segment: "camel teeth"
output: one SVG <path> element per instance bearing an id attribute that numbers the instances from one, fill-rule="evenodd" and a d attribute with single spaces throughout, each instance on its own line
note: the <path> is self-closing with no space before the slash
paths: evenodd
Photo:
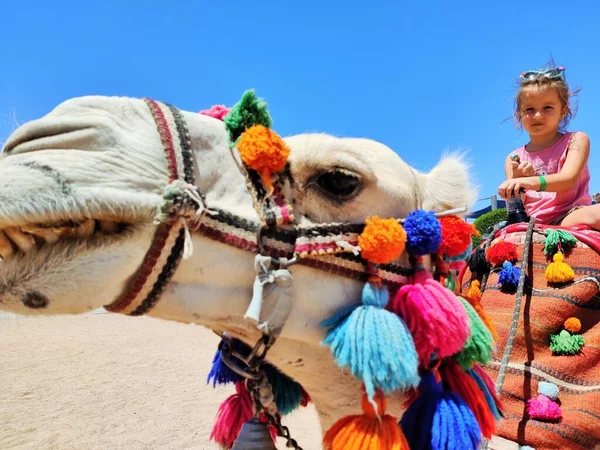
<path id="1" fill-rule="evenodd" d="M 93 219 L 89 219 L 83 223 L 78 226 L 77 231 L 77 236 L 85 238 L 90 237 L 94 234 L 95 226 L 95 222 Z"/>
<path id="2" fill-rule="evenodd" d="M 118 224 L 116 222 L 108 221 L 100 221 L 100 228 L 104 233 L 111 234 L 116 232 L 118 228 Z"/>
<path id="3" fill-rule="evenodd" d="M 3 231 L 0 230 L 0 257 L 3 259 L 7 258 L 11 255 L 13 254 L 13 249 L 11 244 L 9 240 L 6 236 Z"/>
<path id="4" fill-rule="evenodd" d="M 29 235 L 24 234 L 20 229 L 11 227 L 12 228 L 6 228 L 4 231 L 9 239 L 16 244 L 18 248 L 24 252 L 28 252 L 35 247 L 35 241 L 33 237 Z"/>

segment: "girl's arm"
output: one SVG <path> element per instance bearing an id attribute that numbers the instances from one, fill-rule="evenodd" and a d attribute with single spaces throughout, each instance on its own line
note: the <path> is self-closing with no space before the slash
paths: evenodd
<path id="1" fill-rule="evenodd" d="M 544 176 L 546 183 L 545 191 L 554 192 L 562 192 L 568 190 L 570 187 L 580 175 L 588 161 L 590 149 L 590 141 L 588 136 L 582 132 L 576 132 L 573 136 L 569 146 L 565 162 L 559 173 Z M 541 181 L 539 177 L 530 177 L 518 178 L 505 181 L 499 188 L 499 195 L 505 198 L 518 195 L 520 189 L 541 191 Z"/>

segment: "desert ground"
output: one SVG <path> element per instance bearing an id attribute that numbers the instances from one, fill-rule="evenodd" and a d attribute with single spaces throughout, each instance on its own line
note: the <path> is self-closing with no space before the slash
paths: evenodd
<path id="1" fill-rule="evenodd" d="M 87 315 L 51 317 L 23 317 L 0 313 L 0 449 L 86 450 L 103 449 L 219 449 L 209 438 L 216 411 L 220 403 L 235 390 L 232 386 L 214 388 L 205 382 L 219 338 L 206 328 L 144 317 L 129 317 L 99 312 Z M 310 404 L 284 419 L 292 434 L 305 450 L 320 450 L 320 430 L 314 407 Z M 284 449 L 286 445 L 280 438 L 277 448 Z"/>

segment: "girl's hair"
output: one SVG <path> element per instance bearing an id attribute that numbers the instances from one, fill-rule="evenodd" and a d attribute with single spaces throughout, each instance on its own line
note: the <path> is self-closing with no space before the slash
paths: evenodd
<path id="1" fill-rule="evenodd" d="M 515 100 L 515 106 L 514 117 L 518 128 L 522 130 L 522 122 L 521 124 L 522 113 L 521 108 L 524 96 L 533 94 L 534 95 L 544 94 L 552 89 L 556 90 L 562 106 L 566 106 L 566 112 L 559 124 L 559 130 L 564 133 L 570 121 L 576 115 L 576 108 L 571 103 L 571 99 L 579 93 L 580 89 L 574 90 L 570 90 L 564 75 L 564 68 L 556 66 L 552 61 L 544 67 L 535 71 L 524 72 L 518 81 L 519 87 Z"/>

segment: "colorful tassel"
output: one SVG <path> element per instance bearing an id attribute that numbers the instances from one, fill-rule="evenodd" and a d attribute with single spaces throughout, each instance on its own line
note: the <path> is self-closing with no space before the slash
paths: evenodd
<path id="1" fill-rule="evenodd" d="M 466 295 L 471 301 L 471 304 L 475 303 L 479 303 L 481 301 L 482 295 L 480 287 L 481 287 L 481 283 L 479 280 L 475 279 L 471 283 Z"/>
<path id="2" fill-rule="evenodd" d="M 219 407 L 215 423 L 211 432 L 210 439 L 214 441 L 218 444 L 226 448 L 230 448 L 237 437 L 244 423 L 253 417 L 253 404 L 251 396 L 242 380 L 236 383 L 236 393 L 227 398 Z"/>
<path id="3" fill-rule="evenodd" d="M 559 251 L 569 254 L 569 252 L 577 246 L 577 239 L 568 231 L 560 229 L 549 229 L 545 231 L 546 236 L 544 246 L 544 253 L 549 258 Z"/>
<path id="4" fill-rule="evenodd" d="M 372 450 L 376 449 L 395 450 L 409 450 L 409 445 L 396 419 L 386 413 L 387 402 L 381 390 L 377 390 L 374 396 L 377 412 L 365 393 L 363 394 L 362 403 L 363 414 L 344 417 L 337 421 L 326 433 L 323 439 L 324 448 L 330 450 Z"/>
<path id="5" fill-rule="evenodd" d="M 551 335 L 550 350 L 556 355 L 574 355 L 580 352 L 581 349 L 584 345 L 584 339 L 582 335 L 570 334 L 567 330 L 563 330 L 557 335 Z"/>
<path id="6" fill-rule="evenodd" d="M 254 90 L 247 90 L 242 96 L 240 100 L 234 105 L 229 113 L 223 119 L 232 143 L 235 143 L 242 134 L 249 128 L 255 125 L 261 125 L 267 128 L 271 128 L 272 121 L 267 109 L 267 104 L 261 99 L 256 96 Z"/>
<path id="7" fill-rule="evenodd" d="M 497 266 L 501 265 L 506 261 L 513 262 L 518 260 L 517 246 L 512 242 L 508 242 L 503 240 L 499 240 L 494 244 L 489 247 L 486 253 L 486 258 L 493 266 Z"/>
<path id="8" fill-rule="evenodd" d="M 584 337 L 576 334 L 581 330 L 581 321 L 575 317 L 570 317 L 563 323 L 564 329 L 557 335 L 550 335 L 550 350 L 556 355 L 573 355 L 578 353 L 584 345 Z"/>
<path id="9" fill-rule="evenodd" d="M 440 255 L 445 258 L 450 258 L 458 256 L 465 253 L 471 244 L 471 237 L 480 233 L 475 229 L 473 225 L 467 222 L 459 216 L 453 215 L 444 216 L 439 219 L 442 227 L 442 241 L 437 252 Z"/>
<path id="10" fill-rule="evenodd" d="M 461 349 L 467 340 L 469 335 L 468 321 L 466 312 L 455 295 L 446 288 L 429 278 L 424 284 L 402 286 L 397 292 L 390 309 L 404 320 L 414 338 L 414 343 L 418 353 L 421 366 L 428 367 L 431 357 L 436 353 L 441 358 L 453 355 Z"/>
<path id="11" fill-rule="evenodd" d="M 445 287 L 451 291 L 451 292 L 456 293 L 457 289 L 457 282 L 456 277 L 450 270 L 445 280 Z"/>
<path id="12" fill-rule="evenodd" d="M 449 256 L 445 255 L 444 257 L 445 261 L 450 262 L 466 261 L 467 257 L 468 258 L 472 251 L 472 245 L 470 242 L 468 246 L 462 253 L 454 256 Z"/>
<path id="13" fill-rule="evenodd" d="M 418 257 L 414 258 L 411 258 L 413 267 L 413 273 L 408 276 L 407 284 L 424 284 L 428 280 L 433 280 L 433 277 L 430 271 L 426 270 L 424 266 L 422 257 Z"/>
<path id="14" fill-rule="evenodd" d="M 475 362 L 486 364 L 491 358 L 491 354 L 493 350 L 493 339 L 491 334 L 475 310 L 467 300 L 459 296 L 458 298 L 461 302 L 469 318 L 470 330 L 470 334 L 465 344 L 459 352 L 454 355 L 454 360 L 465 370 L 470 369 Z"/>
<path id="15" fill-rule="evenodd" d="M 284 169 L 289 155 L 291 151 L 283 139 L 273 131 L 262 125 L 253 125 L 244 131 L 241 135 L 236 145 L 241 158 L 246 165 L 257 172 L 261 176 L 261 180 L 267 191 L 267 195 L 270 195 L 274 190 L 273 182 L 271 178 L 273 174 L 280 172 Z"/>
<path id="16" fill-rule="evenodd" d="M 562 412 L 560 406 L 544 395 L 538 395 L 537 398 L 528 400 L 527 405 L 527 412 L 532 419 L 549 422 L 558 422 L 562 417 Z"/>
<path id="17" fill-rule="evenodd" d="M 362 305 L 356 307 L 350 312 L 346 310 L 323 322 L 323 326 L 330 328 L 323 343 L 330 346 L 339 366 L 348 366 L 353 374 L 365 383 L 367 394 L 372 398 L 376 388 L 389 392 L 398 389 L 408 389 L 418 385 L 418 358 L 412 337 L 403 321 L 396 315 L 384 309 L 390 296 L 386 288 L 380 289 L 368 282 L 363 289 Z"/>
<path id="18" fill-rule="evenodd" d="M 496 420 L 500 420 L 503 416 L 501 411 L 499 407 L 499 403 L 494 389 L 489 389 L 485 382 L 481 377 L 479 373 L 474 369 L 467 370 L 467 374 L 473 379 L 483 394 L 489 409 Z"/>
<path id="19" fill-rule="evenodd" d="M 222 121 L 226 115 L 230 113 L 231 109 L 223 105 L 212 105 L 209 109 L 200 111 L 199 114 L 209 116 L 217 119 Z"/>
<path id="20" fill-rule="evenodd" d="M 538 383 L 538 397 L 528 400 L 527 405 L 527 411 L 530 417 L 537 420 L 552 422 L 558 422 L 562 417 L 562 412 L 560 406 L 556 402 L 559 397 L 559 388 L 553 383 L 542 381 Z"/>
<path id="21" fill-rule="evenodd" d="M 484 370 L 481 366 L 476 364 L 470 371 L 477 375 L 479 380 L 483 382 L 485 386 L 485 392 L 489 393 L 495 405 L 495 408 L 502 417 L 504 417 L 503 413 L 504 407 L 500 399 L 497 395 L 495 386 L 494 382 L 488 374 Z M 486 402 L 488 398 L 486 394 Z M 489 408 L 492 410 L 492 407 Z"/>
<path id="22" fill-rule="evenodd" d="M 411 404 L 403 415 L 400 424 L 410 446 L 410 450 L 449 450 L 453 449 L 470 450 L 477 450 L 481 439 L 481 430 L 473 413 L 462 399 L 455 393 L 443 390 L 441 384 L 436 381 L 435 376 L 432 372 L 425 372 L 419 387 L 420 394 Z"/>
<path id="23" fill-rule="evenodd" d="M 221 356 L 221 352 L 224 345 L 228 345 L 225 340 L 221 340 L 213 358 L 211 369 L 207 377 L 207 383 L 212 382 L 215 388 L 217 384 L 222 385 L 230 383 L 235 383 L 242 380 L 242 377 L 233 371 L 226 365 L 223 362 Z M 241 350 L 235 348 L 237 343 L 241 345 L 246 345 L 239 341 L 232 338 L 232 345 L 234 345 L 234 350 Z M 239 363 L 238 359 L 233 356 L 233 360 Z"/>
<path id="24" fill-rule="evenodd" d="M 568 264 L 564 262 L 564 257 L 563 252 L 559 251 L 553 255 L 553 262 L 548 265 L 545 271 L 545 276 L 546 280 L 550 283 L 565 283 L 573 281 L 575 277 L 575 274 L 573 270 Z"/>
<path id="25" fill-rule="evenodd" d="M 483 307 L 481 303 L 482 295 L 480 288 L 481 284 L 479 280 L 473 280 L 470 287 L 465 296 L 465 298 L 473 307 L 488 330 L 491 334 L 493 340 L 496 341 L 498 340 L 498 336 L 495 327 L 491 318 L 487 313 Z"/>
<path id="26" fill-rule="evenodd" d="M 483 275 L 488 273 L 491 269 L 490 264 L 486 258 L 485 251 L 483 247 L 478 247 L 470 256 L 467 261 L 470 272 L 478 277 L 484 276 Z"/>
<path id="27" fill-rule="evenodd" d="M 410 212 L 404 221 L 403 225 L 407 234 L 406 249 L 410 255 L 419 256 L 435 253 L 439 247 L 442 239 L 441 225 L 434 212 L 429 212 L 419 209 Z"/>
<path id="28" fill-rule="evenodd" d="M 498 280 L 501 286 L 501 290 L 504 292 L 513 292 L 517 288 L 520 276 L 520 268 L 515 266 L 509 261 L 505 261 L 502 265 L 503 269 L 500 271 L 499 275 Z"/>
<path id="29" fill-rule="evenodd" d="M 273 392 L 275 403 L 280 414 L 286 415 L 292 412 L 300 406 L 303 400 L 304 395 L 304 391 L 301 385 L 284 374 L 275 367 L 269 364 L 264 364 L 263 368 Z"/>
<path id="30" fill-rule="evenodd" d="M 444 385 L 451 391 L 457 394 L 463 399 L 475 416 L 479 425 L 482 435 L 488 439 L 495 433 L 495 419 L 485 398 L 484 392 L 480 389 L 475 381 L 455 363 L 451 360 L 445 360 L 440 367 L 440 372 Z"/>

